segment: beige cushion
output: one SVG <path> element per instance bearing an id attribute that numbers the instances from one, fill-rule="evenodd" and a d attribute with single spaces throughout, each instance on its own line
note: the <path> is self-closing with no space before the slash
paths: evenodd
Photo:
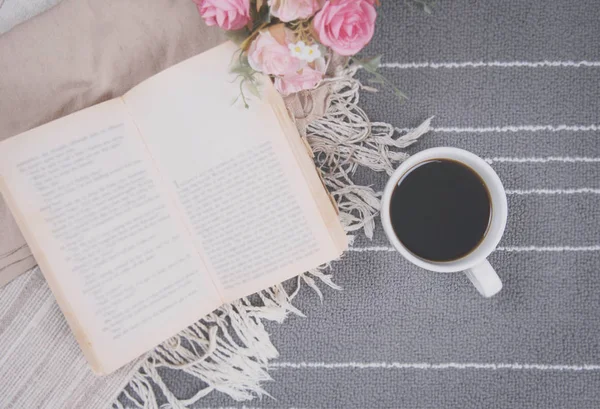
<path id="1" fill-rule="evenodd" d="M 182 60 L 205 50 L 224 41 L 223 33 L 217 29 L 205 27 L 192 0 L 111 0 L 95 1 L 65 0 L 53 8 L 0 36 L 0 140 L 7 138 L 67 114 L 123 94 L 133 86 L 152 75 Z M 0 199 L 0 285 L 16 275 L 30 269 L 35 263 L 28 250 L 23 247 L 24 241 L 4 203 Z"/>

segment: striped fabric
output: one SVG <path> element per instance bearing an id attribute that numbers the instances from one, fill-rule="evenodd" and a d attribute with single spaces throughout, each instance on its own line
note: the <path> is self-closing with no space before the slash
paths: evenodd
<path id="1" fill-rule="evenodd" d="M 29 408 L 53 408 L 86 409 L 107 407 L 127 382 L 137 367 L 130 365 L 107 377 L 97 377 L 92 373 L 50 291 L 39 269 L 22 275 L 0 290 L 0 344 L 3 348 L 0 354 L 0 408 L 24 409 Z"/>

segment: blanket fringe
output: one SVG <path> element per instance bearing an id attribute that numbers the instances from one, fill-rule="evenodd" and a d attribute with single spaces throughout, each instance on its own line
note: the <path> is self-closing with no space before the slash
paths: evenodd
<path id="1" fill-rule="evenodd" d="M 326 184 L 338 205 L 341 220 L 348 233 L 363 229 L 367 238 L 372 238 L 375 226 L 374 220 L 380 208 L 380 193 L 374 191 L 371 187 L 355 185 L 351 179 L 352 174 L 361 166 L 377 172 L 385 172 L 390 176 L 399 164 L 410 156 L 401 150 L 416 142 L 418 138 L 430 130 L 430 124 L 433 118 L 429 118 L 416 128 L 398 137 L 393 137 L 401 131 L 386 122 L 371 122 L 363 109 L 359 107 L 359 93 L 360 89 L 373 90 L 369 87 L 364 87 L 355 76 L 358 66 L 352 66 L 347 68 L 337 70 L 336 77 L 326 80 L 324 85 L 330 87 L 330 94 L 325 114 L 308 125 L 306 131 L 307 140 L 315 155 L 315 161 L 322 173 Z"/>
<path id="2" fill-rule="evenodd" d="M 262 382 L 272 380 L 267 371 L 269 362 L 279 356 L 263 324 L 264 320 L 283 322 L 289 314 L 304 315 L 291 303 L 302 285 L 307 285 L 315 291 L 322 301 L 323 295 L 319 287 L 319 282 L 334 289 L 342 289 L 334 283 L 327 264 L 296 277 L 296 289 L 289 294 L 281 283 L 252 296 L 243 298 L 220 308 L 147 354 L 140 369 L 129 383 L 120 399 L 114 402 L 113 407 L 117 409 L 133 408 L 154 409 L 186 409 L 212 391 L 219 391 L 238 401 L 250 400 L 258 396 L 269 396 L 262 386 Z M 380 208 L 380 194 L 368 186 L 355 185 L 350 178 L 360 165 L 375 171 L 391 174 L 397 165 L 409 156 L 400 150 L 410 145 L 430 129 L 431 117 L 413 130 L 398 137 L 393 136 L 400 132 L 390 124 L 370 121 L 364 111 L 358 106 L 360 89 L 366 89 L 355 76 L 358 66 L 337 70 L 335 77 L 324 81 L 322 86 L 330 87 L 325 115 L 309 124 L 306 130 L 306 137 L 315 155 L 315 161 L 322 173 L 326 185 L 336 201 L 340 212 L 340 219 L 351 240 L 353 233 L 363 229 L 366 236 L 372 238 L 375 226 L 375 218 Z M 201 381 L 204 385 L 194 396 L 184 399 L 176 397 L 164 380 L 164 372 L 171 370 L 179 370 Z M 157 401 L 157 392 L 162 394 L 167 403 L 159 407 Z"/>

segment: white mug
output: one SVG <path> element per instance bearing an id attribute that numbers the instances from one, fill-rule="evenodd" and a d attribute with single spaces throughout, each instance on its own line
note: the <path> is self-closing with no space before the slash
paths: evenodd
<path id="1" fill-rule="evenodd" d="M 479 292 L 485 297 L 490 297 L 499 292 L 502 287 L 502 282 L 493 268 L 486 259 L 496 248 L 504 232 L 507 220 L 507 202 L 505 190 L 500 179 L 493 169 L 484 160 L 470 152 L 461 149 L 446 147 L 440 147 L 424 150 L 414 155 L 401 164 L 391 177 L 386 186 L 383 194 L 381 216 L 383 227 L 388 238 L 393 245 L 407 260 L 420 267 L 433 272 L 448 273 L 464 271 L 467 276 Z M 390 216 L 390 203 L 392 194 L 401 179 L 417 165 L 435 159 L 450 159 L 464 164 L 477 173 L 484 182 L 490 195 L 491 207 L 490 221 L 485 235 L 476 248 L 466 255 L 459 259 L 446 262 L 439 262 L 431 261 L 418 257 L 406 248 L 397 237 L 392 227 Z"/>

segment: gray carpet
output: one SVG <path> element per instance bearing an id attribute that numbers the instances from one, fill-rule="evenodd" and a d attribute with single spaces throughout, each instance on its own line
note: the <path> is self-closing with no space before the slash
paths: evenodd
<path id="1" fill-rule="evenodd" d="M 600 3 L 596 0 L 517 0 L 489 2 L 469 0 L 439 2 L 431 17 L 406 5 L 404 1 L 387 0 L 379 11 L 378 32 L 366 54 L 385 53 L 384 62 L 563 62 L 554 66 L 510 66 L 390 68 L 384 71 L 411 99 L 400 105 L 390 94 L 364 95 L 361 103 L 374 120 L 384 120 L 401 127 L 412 127 L 433 114 L 435 130 L 411 148 L 412 153 L 433 146 L 453 146 L 466 149 L 486 158 L 501 158 L 492 163 L 509 191 L 509 220 L 502 247 L 489 258 L 505 284 L 503 291 L 491 299 L 482 298 L 463 275 L 438 275 L 421 271 L 392 252 L 351 252 L 333 267 L 335 278 L 345 291 L 326 291 L 323 305 L 309 289 L 302 292 L 296 302 L 308 318 L 291 317 L 285 324 L 269 326 L 281 355 L 267 389 L 273 397 L 244 404 L 253 408 L 596 408 L 600 407 L 600 133 L 600 25 Z M 244 407 L 221 394 L 209 394 L 197 408 Z M 357 183 L 371 183 L 381 190 L 387 177 L 365 172 L 357 175 Z M 380 226 L 372 242 L 360 237 L 354 247 L 388 246 Z M 190 395 L 192 385 L 182 378 L 173 380 L 182 396 Z M 580 61 L 596 62 L 590 66 L 571 65 Z M 555 158 L 544 162 L 530 158 Z"/>

